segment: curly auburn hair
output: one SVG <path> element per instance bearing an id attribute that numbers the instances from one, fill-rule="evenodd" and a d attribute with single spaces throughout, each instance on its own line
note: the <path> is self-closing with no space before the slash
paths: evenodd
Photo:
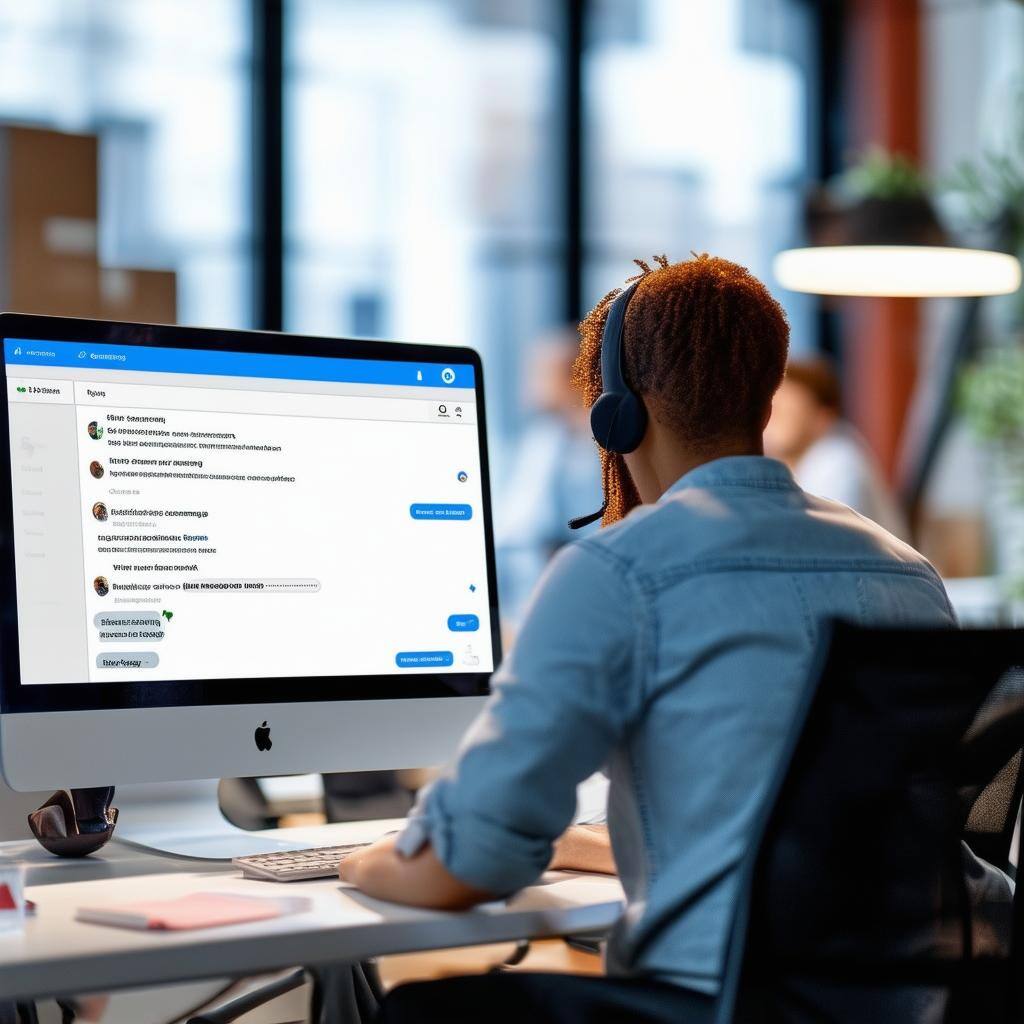
<path id="1" fill-rule="evenodd" d="M 663 255 L 654 257 L 657 269 L 635 259 L 642 272 L 627 280 L 640 282 L 630 301 L 625 320 L 623 370 L 627 383 L 642 396 L 651 416 L 676 431 L 694 451 L 709 453 L 724 441 L 759 436 L 763 413 L 783 378 L 788 350 L 789 326 L 784 311 L 760 281 L 738 264 L 704 253 L 674 265 Z M 618 288 L 604 297 L 580 324 L 580 350 L 573 368 L 573 382 L 589 408 L 602 393 L 600 359 L 602 336 L 610 305 L 620 292 Z M 642 501 L 621 456 L 600 450 L 606 506 L 602 524 L 606 526 L 622 518 Z"/>

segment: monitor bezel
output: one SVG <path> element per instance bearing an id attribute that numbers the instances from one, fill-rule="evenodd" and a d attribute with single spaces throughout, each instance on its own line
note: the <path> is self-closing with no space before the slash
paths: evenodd
<path id="1" fill-rule="evenodd" d="M 25 684 L 21 681 L 17 605 L 9 403 L 5 396 L 0 415 L 4 442 L 0 447 L 0 651 L 0 710 L 3 714 L 225 705 L 238 705 L 480 696 L 488 694 L 491 672 L 276 677 L 134 682 L 75 682 Z M 492 647 L 495 669 L 501 661 L 501 649 L 482 360 L 473 348 L 350 338 L 332 338 L 286 333 L 98 320 L 0 312 L 0 338 L 256 353 L 419 362 L 433 364 L 467 363 L 473 365 Z M 0 344 L 0 365 L 7 380 L 6 354 Z"/>

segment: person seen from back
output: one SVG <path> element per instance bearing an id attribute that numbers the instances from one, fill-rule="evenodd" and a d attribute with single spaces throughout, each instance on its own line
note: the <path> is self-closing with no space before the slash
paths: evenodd
<path id="1" fill-rule="evenodd" d="M 626 454 L 600 451 L 605 499 L 603 529 L 561 549 L 534 594 L 513 650 L 493 679 L 493 693 L 448 770 L 422 793 L 403 831 L 343 860 L 341 876 L 374 897 L 420 906 L 459 909 L 507 895 L 539 879 L 573 818 L 577 783 L 603 766 L 610 776 L 608 834 L 628 905 L 607 946 L 605 978 L 559 977 L 517 972 L 400 986 L 384 1002 L 382 1021 L 565 1020 L 566 998 L 582 1008 L 574 1020 L 684 1021 L 706 1019 L 720 983 L 741 863 L 826 620 L 951 627 L 955 620 L 941 581 L 925 559 L 890 533 L 841 504 L 803 492 L 785 463 L 764 456 L 761 438 L 786 366 L 789 327 L 780 305 L 744 267 L 704 254 L 681 263 L 645 264 L 625 315 L 622 370 L 648 413 L 637 448 Z M 574 376 L 588 407 L 602 394 L 601 343 L 612 292 L 584 320 Z M 561 841 L 560 866 L 572 866 Z"/>

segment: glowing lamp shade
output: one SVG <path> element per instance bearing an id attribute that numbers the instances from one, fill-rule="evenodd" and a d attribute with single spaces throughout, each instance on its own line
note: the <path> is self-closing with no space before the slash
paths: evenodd
<path id="1" fill-rule="evenodd" d="M 776 254 L 773 267 L 776 279 L 785 289 L 823 295 L 909 297 L 959 297 L 1014 293 L 1021 285 L 1021 265 L 1015 257 L 999 252 L 941 246 L 862 246 L 825 246 L 786 250 Z"/>

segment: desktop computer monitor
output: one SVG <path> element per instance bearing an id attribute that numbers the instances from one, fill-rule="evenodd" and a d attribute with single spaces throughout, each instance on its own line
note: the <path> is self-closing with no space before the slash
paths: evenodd
<path id="1" fill-rule="evenodd" d="M 7 396 L 0 473 L 0 583 L 4 608 L 0 625 L 0 753 L 3 775 L 14 790 L 35 790 L 211 778 L 423 766 L 448 760 L 483 699 L 500 653 L 481 362 L 476 352 L 465 348 L 344 340 L 6 314 L 0 317 Z"/>

